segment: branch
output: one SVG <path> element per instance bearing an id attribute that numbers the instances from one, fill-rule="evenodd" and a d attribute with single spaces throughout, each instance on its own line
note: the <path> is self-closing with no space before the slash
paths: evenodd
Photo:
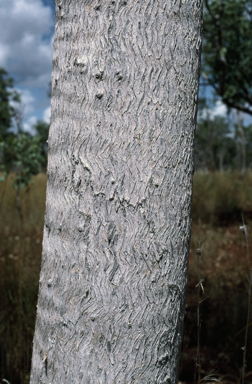
<path id="1" fill-rule="evenodd" d="M 223 98 L 223 97 L 220 93 L 218 88 L 209 78 L 205 77 L 205 80 L 207 80 L 207 83 L 203 83 L 204 85 L 208 85 L 212 86 L 218 95 L 222 97 L 222 99 L 223 103 L 227 105 L 228 107 L 233 108 L 246 113 L 250 115 L 252 115 L 252 109 L 250 109 L 247 107 L 241 104 L 237 103 L 233 101 L 233 102 Z M 245 100 L 252 106 L 251 100 L 250 96 L 249 98 Z M 206 77 L 206 74 L 205 75 Z"/>
<path id="2" fill-rule="evenodd" d="M 200 83 L 199 86 L 205 86 L 212 85 L 208 82 L 204 83 Z"/>
<path id="3" fill-rule="evenodd" d="M 247 107 L 246 107 L 243 105 L 238 104 L 238 103 L 236 104 L 235 102 L 231 102 L 224 99 L 222 99 L 224 104 L 226 104 L 228 107 L 233 108 L 246 113 L 252 116 L 252 110 Z"/>

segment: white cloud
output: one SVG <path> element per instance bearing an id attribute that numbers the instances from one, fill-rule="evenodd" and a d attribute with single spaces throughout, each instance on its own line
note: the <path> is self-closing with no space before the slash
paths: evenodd
<path id="1" fill-rule="evenodd" d="M 14 79 L 14 85 L 21 95 L 22 105 L 21 110 L 22 111 L 23 130 L 35 133 L 32 127 L 41 117 L 49 123 L 50 117 L 50 108 L 47 108 L 50 102 L 47 96 L 48 85 L 51 80 L 53 45 L 53 29 L 54 25 L 53 10 L 54 9 L 53 0 L 51 0 L 51 6 L 46 6 L 44 0 L 0 0 L 0 66 L 6 69 L 10 77 Z M 13 130 L 15 130 L 15 122 L 13 119 Z"/>
<path id="2" fill-rule="evenodd" d="M 9 55 L 9 47 L 6 45 L 1 44 L 1 41 L 0 43 L 0 66 L 4 67 L 4 63 L 6 62 Z"/>
<path id="3" fill-rule="evenodd" d="M 227 108 L 225 104 L 223 104 L 221 100 L 217 100 L 215 108 L 212 111 L 212 116 L 214 117 L 218 115 L 219 116 L 223 116 L 224 118 L 227 114 Z"/>
<path id="4" fill-rule="evenodd" d="M 17 88 L 16 89 L 20 95 L 21 99 L 21 103 L 23 108 L 23 115 L 24 119 L 26 117 L 33 112 L 35 108 L 34 105 L 36 101 L 35 97 L 32 94 L 30 90 L 26 89 L 22 90 Z M 15 107 L 19 107 L 20 105 L 21 104 L 14 102 L 9 103 Z"/>
<path id="5" fill-rule="evenodd" d="M 215 105 L 215 107 L 211 109 L 209 108 L 204 108 L 201 114 L 201 117 L 205 119 L 205 118 L 209 118 L 212 120 L 217 116 L 227 117 L 227 108 L 225 104 L 223 104 L 221 100 L 218 100 Z"/>
<path id="6" fill-rule="evenodd" d="M 21 99 L 21 105 L 20 103 L 11 101 L 10 104 L 19 111 L 21 116 L 22 122 L 22 129 L 31 133 L 35 133 L 34 129 L 32 128 L 35 123 L 36 125 L 36 123 L 38 119 L 34 114 L 36 107 L 36 100 L 34 96 L 32 94 L 30 90 L 26 89 L 23 90 L 15 88 L 19 92 Z M 17 129 L 16 122 L 15 118 L 14 117 L 12 123 L 13 127 L 12 129 L 15 133 Z"/>
<path id="7" fill-rule="evenodd" d="M 21 95 L 21 99 L 25 107 L 25 114 L 27 115 L 33 112 L 34 111 L 34 107 L 35 99 L 34 97 L 28 89 L 20 91 Z"/>
<path id="8" fill-rule="evenodd" d="M 37 118 L 35 115 L 30 116 L 24 123 L 23 126 L 23 130 L 27 132 L 29 132 L 35 134 L 35 132 L 33 128 L 33 127 L 37 122 L 38 119 Z"/>
<path id="9" fill-rule="evenodd" d="M 50 105 L 49 107 L 45 109 L 43 115 L 43 119 L 46 123 L 50 124 L 51 109 Z"/>
<path id="10" fill-rule="evenodd" d="M 49 32 L 53 22 L 50 7 L 46 7 L 41 0 L 1 0 L 0 6 L 1 14 L 0 12 L 1 27 L 1 41 L 11 43 L 20 40 L 22 40 L 25 35 L 30 34 L 34 36 L 40 36 Z"/>
<path id="11" fill-rule="evenodd" d="M 4 67 L 19 84 L 25 85 L 32 82 L 35 84 L 38 79 L 45 78 L 48 80 L 44 85 L 45 87 L 50 80 L 52 61 L 52 53 L 53 51 L 51 33 L 52 35 L 53 19 L 52 10 L 49 6 L 45 6 L 41 0 L 2 0 L 0 3 L 0 23 L 1 27 L 0 42 L 0 66 Z M 43 85 L 42 81 L 39 85 Z"/>

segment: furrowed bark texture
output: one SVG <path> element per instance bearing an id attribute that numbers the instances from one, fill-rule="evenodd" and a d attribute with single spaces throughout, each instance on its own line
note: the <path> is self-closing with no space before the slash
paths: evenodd
<path id="1" fill-rule="evenodd" d="M 57 0 L 52 85 L 52 113 L 49 140 L 49 155 L 46 209 L 38 307 L 32 365 L 31 383 L 138 384 L 176 384 L 182 334 L 187 278 L 187 269 L 190 238 L 190 219 L 193 171 L 194 133 L 195 128 L 201 41 L 202 0 L 105 0 L 101 1 L 81 0 Z"/>

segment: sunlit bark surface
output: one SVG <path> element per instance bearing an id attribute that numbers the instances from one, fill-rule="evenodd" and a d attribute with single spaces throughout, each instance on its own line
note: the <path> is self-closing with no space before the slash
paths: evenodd
<path id="1" fill-rule="evenodd" d="M 70 0 L 56 0 L 56 16 L 52 84 L 52 113 L 49 137 L 49 152 L 47 197 L 38 307 L 33 353 L 31 383 L 70 384 L 74 383 L 93 384 L 177 384 L 177 377 L 185 302 L 190 231 L 194 144 L 201 42 L 202 0 Z"/>

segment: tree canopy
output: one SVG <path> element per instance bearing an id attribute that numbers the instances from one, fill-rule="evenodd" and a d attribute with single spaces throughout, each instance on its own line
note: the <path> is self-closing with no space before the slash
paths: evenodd
<path id="1" fill-rule="evenodd" d="M 204 19 L 203 49 L 202 68 L 202 76 L 206 80 L 206 84 L 210 85 L 214 88 L 215 92 L 229 108 L 234 108 L 252 115 L 252 48 L 252 0 L 205 0 Z"/>
<path id="2" fill-rule="evenodd" d="M 13 89 L 13 79 L 9 77 L 7 71 L 3 68 L 0 67 L 0 139 L 5 139 L 8 134 L 8 131 L 12 124 L 12 119 L 14 111 L 13 106 L 12 108 L 11 102 L 13 101 L 20 102 L 20 97 L 18 92 Z"/>

